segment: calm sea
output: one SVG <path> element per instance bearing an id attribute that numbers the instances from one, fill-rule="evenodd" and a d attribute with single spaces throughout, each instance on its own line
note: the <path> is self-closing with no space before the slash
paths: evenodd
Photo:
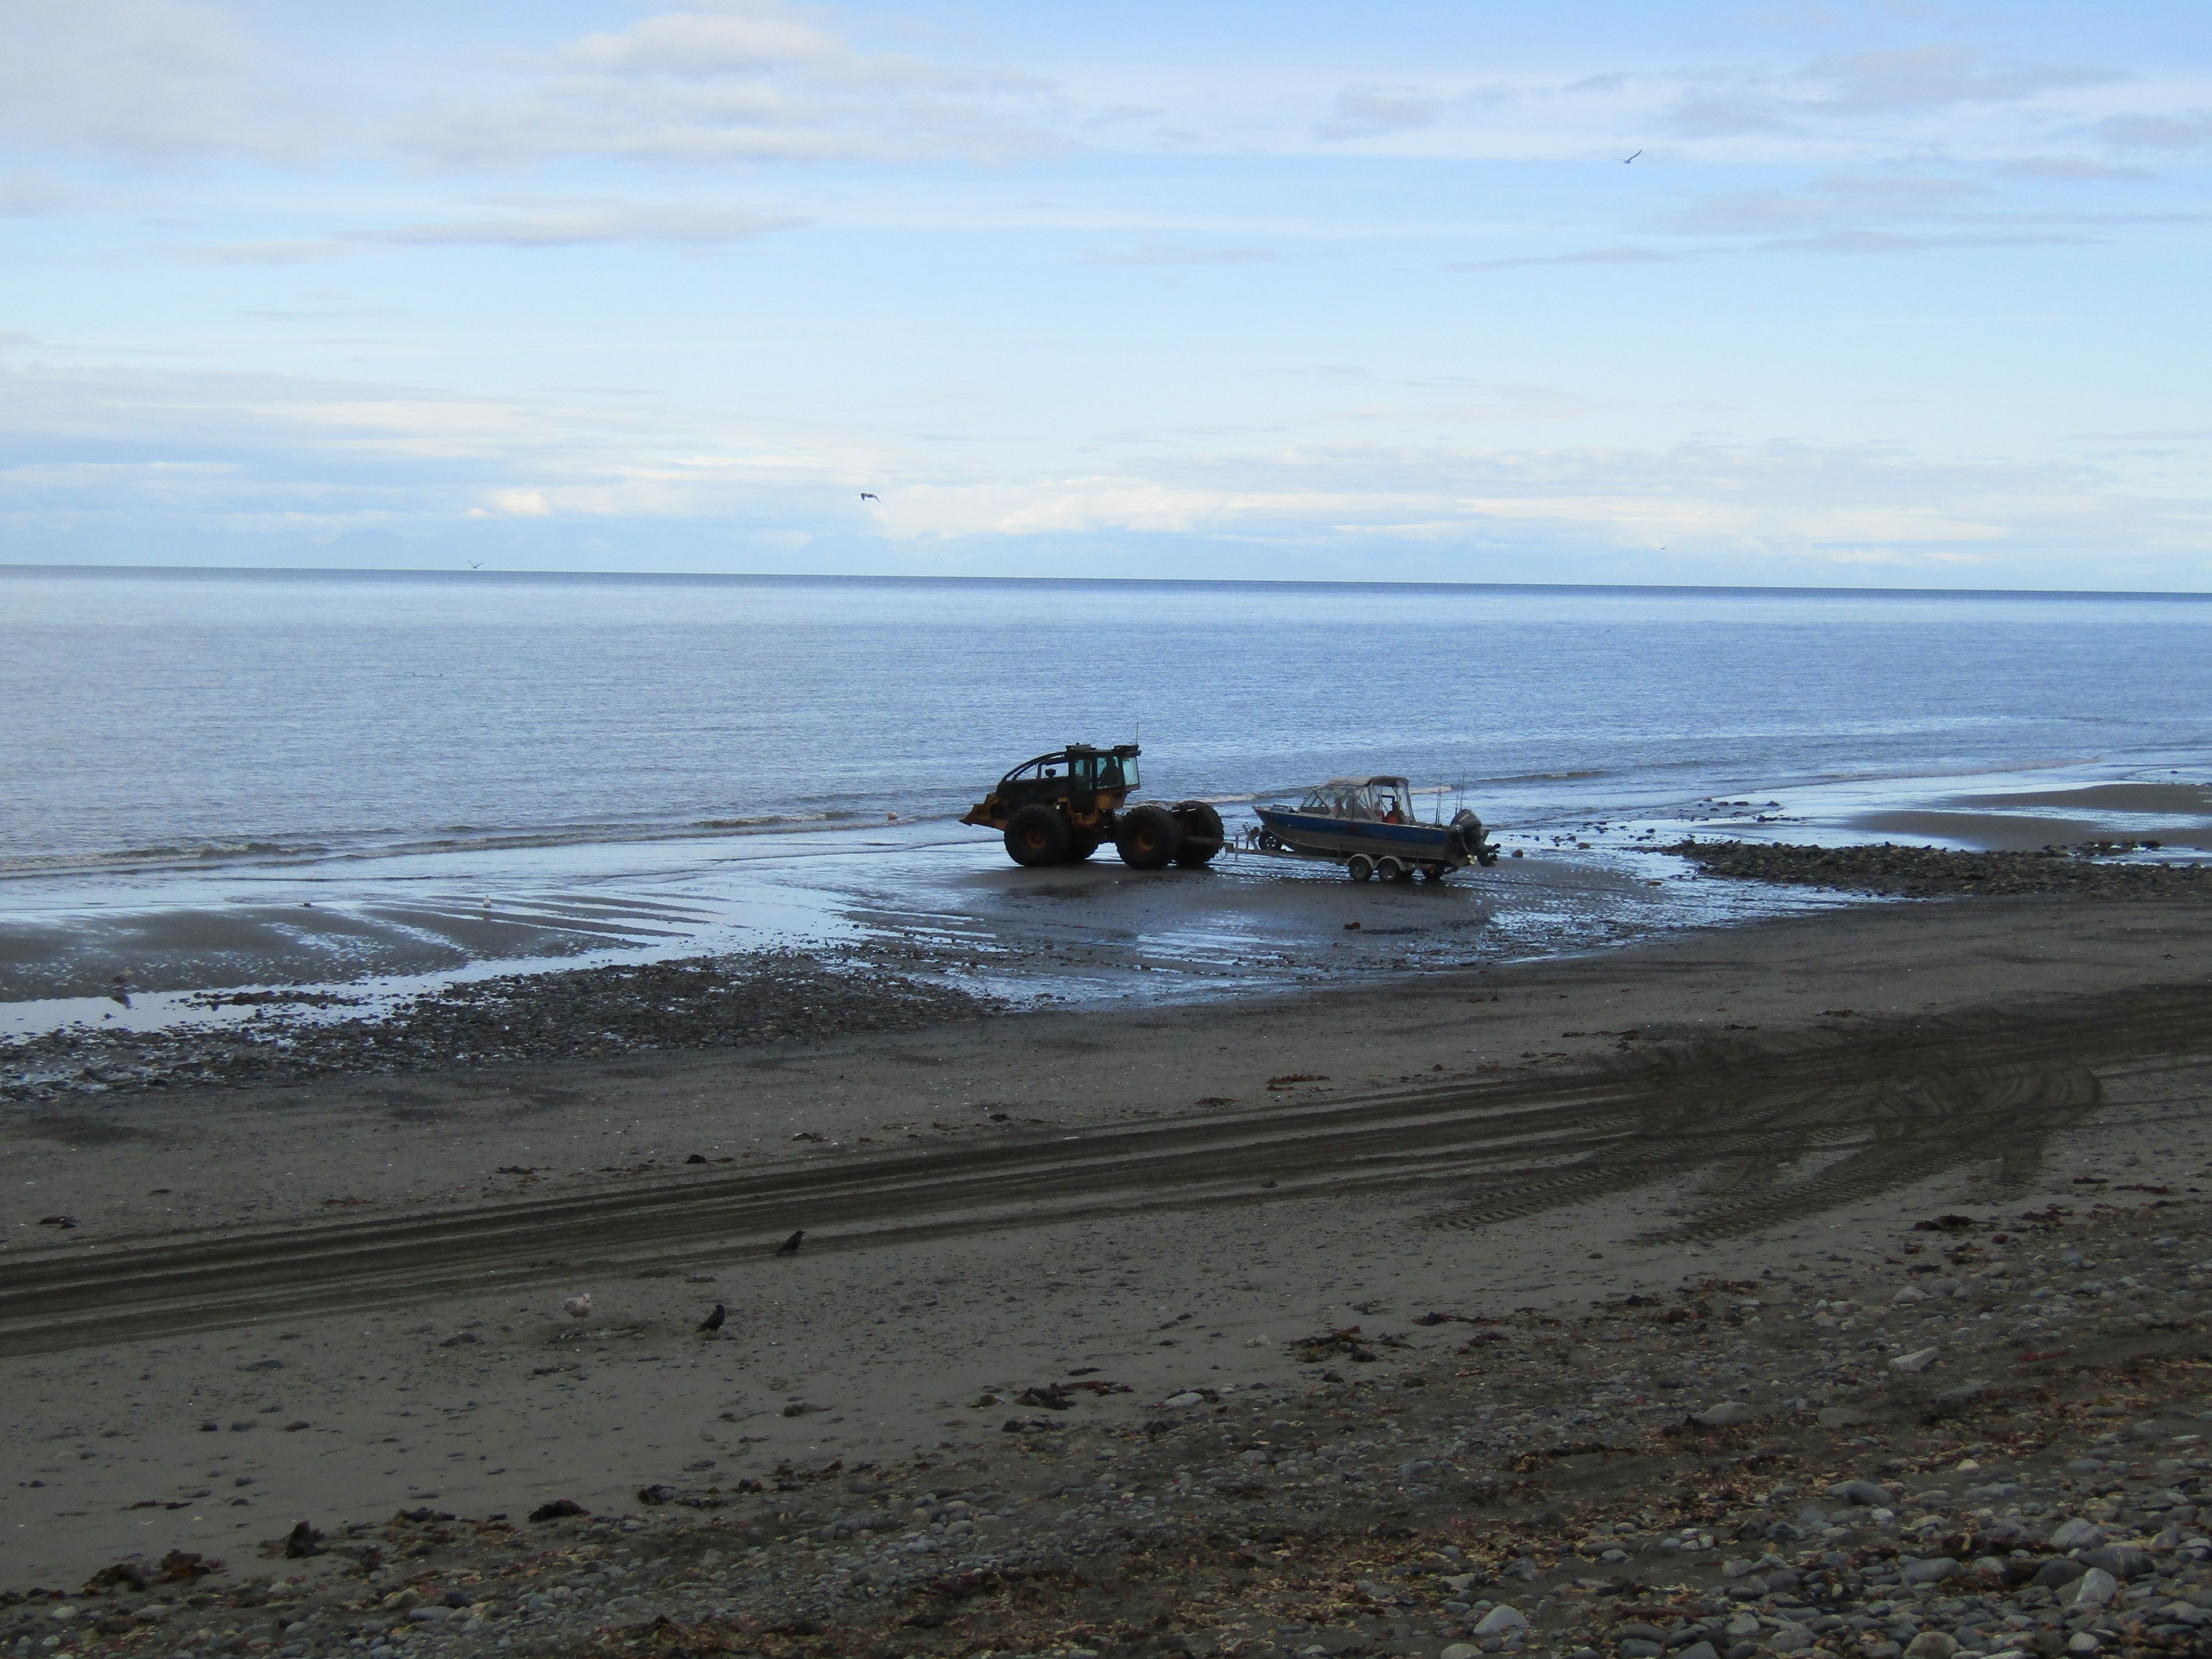
<path id="1" fill-rule="evenodd" d="M 1553 954 L 1832 899 L 1694 879 L 1654 848 L 1685 829 L 1793 836 L 1887 833 L 1882 811 L 2124 778 L 2200 786 L 2212 731 L 2212 599 L 2054 596 L 1137 583 L 12 570 L 0 585 L 0 1027 L 171 1017 L 174 1002 L 119 1010 L 102 996 L 121 972 L 136 992 L 430 975 L 587 955 L 849 941 L 1061 996 L 1113 985 L 1256 984 Z M 1464 799 L 1527 856 L 1436 890 L 1362 890 L 1355 915 L 1334 869 L 1232 854 L 1204 879 L 1015 870 L 991 836 L 953 822 L 1011 764 L 1068 741 L 1142 741 L 1145 792 L 1234 804 L 1342 774 L 1401 773 Z M 2181 789 L 2195 816 L 2203 848 L 2212 795 Z M 2120 816 L 2117 828 L 2173 836 L 2164 818 Z"/>
<path id="2" fill-rule="evenodd" d="M 539 842 L 577 844 L 767 826 L 956 816 L 1012 763 L 1068 740 L 1143 741 L 1147 788 L 1171 795 L 1263 796 L 1332 775 L 1389 770 L 1460 787 L 1502 822 L 1634 811 L 1711 795 L 1837 780 L 1930 779 L 2030 769 L 2200 768 L 2212 730 L 2212 601 L 2191 598 L 1229 584 L 32 570 L 0 570 L 0 872 L 398 852 Z"/>

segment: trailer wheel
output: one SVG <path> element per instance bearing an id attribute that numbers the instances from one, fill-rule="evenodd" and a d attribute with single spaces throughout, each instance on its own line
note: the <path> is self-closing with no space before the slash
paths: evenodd
<path id="1" fill-rule="evenodd" d="M 1020 866 L 1036 867 L 1056 864 L 1066 859 L 1071 848 L 1071 830 L 1065 818 L 1056 809 L 1038 802 L 1019 808 L 1009 821 L 1005 834 L 1005 845 L 1011 858 Z"/>
<path id="2" fill-rule="evenodd" d="M 1346 871 L 1350 878 L 1357 882 L 1368 881 L 1375 873 L 1375 864 L 1364 854 L 1354 854 L 1346 861 Z"/>
<path id="3" fill-rule="evenodd" d="M 1179 802 L 1173 811 L 1182 834 L 1182 842 L 1175 860 L 1187 868 L 1205 867 L 1221 851 L 1224 842 L 1224 827 L 1217 810 L 1204 801 Z"/>
<path id="4" fill-rule="evenodd" d="M 1412 873 L 1394 857 L 1384 856 L 1376 864 L 1376 872 L 1383 880 L 1395 882 L 1403 880 Z"/>
<path id="5" fill-rule="evenodd" d="M 1124 863 L 1133 869 L 1158 870 L 1173 861 L 1182 848 L 1182 833 L 1175 817 L 1165 806 L 1147 802 L 1121 814 L 1116 837 L 1117 852 Z"/>

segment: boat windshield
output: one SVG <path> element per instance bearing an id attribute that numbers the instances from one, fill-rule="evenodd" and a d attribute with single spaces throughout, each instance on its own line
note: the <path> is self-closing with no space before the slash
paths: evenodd
<path id="1" fill-rule="evenodd" d="M 1396 787 L 1370 784 L 1332 783 L 1309 789 L 1297 809 L 1302 812 L 1353 821 L 1404 823 L 1410 820 L 1410 809 Z"/>

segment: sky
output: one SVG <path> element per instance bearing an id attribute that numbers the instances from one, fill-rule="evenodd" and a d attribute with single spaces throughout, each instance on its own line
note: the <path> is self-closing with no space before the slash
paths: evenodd
<path id="1" fill-rule="evenodd" d="M 1175 3 L 847 4 L 0 0 L 0 562 L 2212 590 L 2212 9 L 2196 0 L 2087 4 Z"/>

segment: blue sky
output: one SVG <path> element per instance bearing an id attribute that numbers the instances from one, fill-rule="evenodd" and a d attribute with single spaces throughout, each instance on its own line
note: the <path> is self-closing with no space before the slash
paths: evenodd
<path id="1" fill-rule="evenodd" d="M 947 4 L 188 4 L 172 0 L 0 0 L 0 562 L 2212 589 L 2211 9 L 2201 5 Z"/>

